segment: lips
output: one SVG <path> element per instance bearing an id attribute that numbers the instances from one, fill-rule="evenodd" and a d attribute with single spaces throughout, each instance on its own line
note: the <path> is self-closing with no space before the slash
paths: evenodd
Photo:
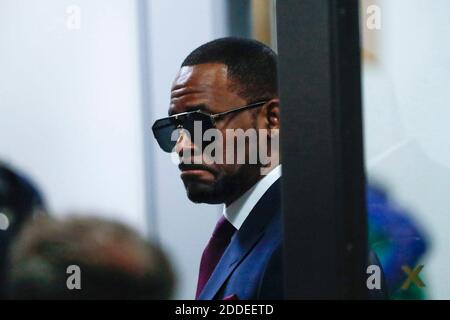
<path id="1" fill-rule="evenodd" d="M 183 173 L 191 171 L 191 172 L 202 171 L 206 171 L 214 175 L 215 175 L 216 172 L 214 170 L 207 166 L 199 164 L 188 164 L 180 163 L 178 167 Z"/>

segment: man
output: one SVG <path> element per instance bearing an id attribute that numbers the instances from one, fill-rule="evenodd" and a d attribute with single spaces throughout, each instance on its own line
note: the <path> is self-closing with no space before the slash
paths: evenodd
<path id="1" fill-rule="evenodd" d="M 61 219 L 42 216 L 28 222 L 12 245 L 11 252 L 11 271 L 8 281 L 8 298 L 13 299 L 168 299 L 173 295 L 174 275 L 169 261 L 161 250 L 141 237 L 134 231 L 119 223 L 102 219 L 84 217 Z"/>
<path id="2" fill-rule="evenodd" d="M 277 55 L 268 47 L 254 40 L 233 38 L 222 38 L 205 44 L 194 50 L 184 61 L 172 85 L 169 117 L 156 121 L 153 127 L 155 137 L 163 151 L 179 153 L 181 176 L 190 200 L 197 203 L 224 204 L 223 216 L 219 221 L 201 259 L 196 299 L 284 299 L 283 290 L 282 236 L 280 184 L 281 170 L 278 147 L 280 120 L 280 112 L 277 83 Z M 373 298 L 384 298 L 382 291 L 368 293 Z M 378 264 L 376 257 L 372 252 L 369 256 L 369 264 Z"/>
<path id="3" fill-rule="evenodd" d="M 223 38 L 208 43 L 196 49 L 184 60 L 171 89 L 170 117 L 157 121 L 152 128 L 160 146 L 166 151 L 175 151 L 179 154 L 181 176 L 190 200 L 197 203 L 224 204 L 223 214 L 202 256 L 196 299 L 283 299 L 281 245 L 282 237 L 280 199 L 280 184 L 281 168 L 278 164 L 278 152 L 277 146 L 280 115 L 277 82 L 277 56 L 270 48 L 256 41 L 236 38 Z M 215 136 L 217 152 L 205 153 L 209 141 L 197 138 L 194 121 L 203 126 L 200 134 L 204 133 L 207 128 L 217 130 L 220 136 Z M 239 129 L 250 133 L 243 144 L 229 143 L 239 141 L 239 131 L 232 137 L 226 131 Z M 260 161 L 261 141 L 270 146 L 269 161 Z M 183 130 L 173 139 L 172 132 L 178 128 Z M 257 139 L 250 139 L 252 129 L 256 133 Z M 256 155 L 257 161 L 250 161 Z"/>

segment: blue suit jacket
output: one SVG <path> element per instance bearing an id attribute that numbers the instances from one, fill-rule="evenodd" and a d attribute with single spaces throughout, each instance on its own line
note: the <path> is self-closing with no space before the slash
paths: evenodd
<path id="1" fill-rule="evenodd" d="M 227 298 L 244 300 L 251 299 L 283 299 L 283 282 L 282 253 L 281 249 L 282 238 L 280 180 L 279 178 L 265 193 L 250 213 L 241 228 L 234 234 L 229 245 L 204 288 L 199 297 L 200 300 L 223 299 Z"/>
<path id="2" fill-rule="evenodd" d="M 284 299 L 283 282 L 282 224 L 281 203 L 281 182 L 279 178 L 265 193 L 250 213 L 242 226 L 233 236 L 229 245 L 204 288 L 199 297 L 200 300 L 225 299 L 253 300 L 258 299 Z M 387 299 L 387 289 L 382 271 L 382 290 L 368 290 L 368 299 Z M 375 253 L 369 249 L 368 258 L 368 265 L 377 265 L 382 268 Z"/>

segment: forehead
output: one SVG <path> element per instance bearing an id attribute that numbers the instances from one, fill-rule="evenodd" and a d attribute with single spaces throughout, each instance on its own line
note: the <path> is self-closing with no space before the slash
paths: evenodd
<path id="1" fill-rule="evenodd" d="M 226 65 L 218 63 L 208 63 L 192 66 L 185 66 L 181 68 L 176 76 L 174 81 L 172 85 L 172 92 L 185 88 L 190 87 L 194 87 L 200 89 L 212 88 L 213 89 L 218 86 L 222 86 L 227 85 L 228 79 L 228 73 Z"/>
<path id="2" fill-rule="evenodd" d="M 220 112 L 222 103 L 226 103 L 237 95 L 230 90 L 227 66 L 219 63 L 207 63 L 193 66 L 186 66 L 181 68 L 176 76 L 171 89 L 171 103 L 169 113 L 173 114 L 188 111 L 199 105 L 204 105 L 213 110 L 207 110 Z"/>

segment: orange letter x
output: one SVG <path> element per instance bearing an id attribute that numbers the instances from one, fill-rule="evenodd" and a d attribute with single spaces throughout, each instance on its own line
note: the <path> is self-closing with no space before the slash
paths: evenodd
<path id="1" fill-rule="evenodd" d="M 419 274 L 423 268 L 425 266 L 421 265 L 417 266 L 413 272 L 409 266 L 405 265 L 406 266 L 402 266 L 402 270 L 406 273 L 408 277 L 403 284 L 401 288 L 403 290 L 407 290 L 412 282 L 419 288 L 421 288 L 425 287 L 425 286 L 424 282 L 420 279 Z"/>

